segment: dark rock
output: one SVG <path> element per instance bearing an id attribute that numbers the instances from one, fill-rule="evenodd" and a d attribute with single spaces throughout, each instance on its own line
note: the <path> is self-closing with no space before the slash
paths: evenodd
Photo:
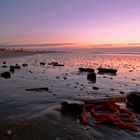
<path id="1" fill-rule="evenodd" d="M 116 74 L 117 73 L 117 69 L 105 68 L 100 68 L 102 67 L 98 68 L 98 73 L 102 74 L 105 73 Z"/>
<path id="2" fill-rule="evenodd" d="M 6 64 L 5 60 L 3 63 L 4 64 Z"/>
<path id="3" fill-rule="evenodd" d="M 121 94 L 125 94 L 126 93 L 122 91 L 118 92 Z"/>
<path id="4" fill-rule="evenodd" d="M 1 73 L 1 77 L 6 78 L 11 78 L 11 76 L 10 72 L 6 71 L 6 72 Z"/>
<path id="5" fill-rule="evenodd" d="M 68 111 L 77 112 L 77 113 L 83 110 L 83 108 L 84 102 L 80 101 L 72 100 L 68 100 L 61 102 L 61 104 L 62 108 Z"/>
<path id="6" fill-rule="evenodd" d="M 57 62 L 50 62 L 52 63 L 48 63 L 48 65 L 57 65 L 59 63 Z"/>
<path id="7" fill-rule="evenodd" d="M 126 96 L 127 100 L 127 105 L 133 108 L 133 109 L 137 109 L 136 110 L 140 111 L 140 92 L 132 92 L 130 93 Z"/>
<path id="8" fill-rule="evenodd" d="M 5 65 L 2 66 L 3 68 L 7 68 L 7 66 Z"/>
<path id="9" fill-rule="evenodd" d="M 20 69 L 21 67 L 17 64 L 13 66 L 12 64 L 10 67 L 10 68 L 15 69 Z"/>
<path id="10" fill-rule="evenodd" d="M 66 78 L 68 77 L 63 77 L 64 80 L 68 79 Z"/>
<path id="11" fill-rule="evenodd" d="M 29 70 L 28 72 L 30 73 L 34 73 L 33 72 Z"/>
<path id="12" fill-rule="evenodd" d="M 81 72 L 85 72 L 85 68 L 79 68 L 80 73 Z"/>
<path id="13" fill-rule="evenodd" d="M 39 88 L 29 88 L 25 90 L 30 91 L 39 91 L 37 92 L 45 91 L 49 91 L 49 88 L 47 87 L 43 87 Z"/>
<path id="14" fill-rule="evenodd" d="M 99 88 L 94 86 L 95 87 L 91 87 L 95 90 L 99 90 Z"/>
<path id="15" fill-rule="evenodd" d="M 87 79 L 92 81 L 96 81 L 96 73 L 90 73 L 87 75 Z"/>
<path id="16" fill-rule="evenodd" d="M 22 64 L 23 67 L 27 67 L 28 65 L 29 64 L 24 64 L 26 63 Z"/>
<path id="17" fill-rule="evenodd" d="M 109 90 L 113 91 L 116 90 L 112 88 Z"/>
<path id="18" fill-rule="evenodd" d="M 40 62 L 40 65 L 45 65 L 47 63 L 43 62 Z"/>
<path id="19" fill-rule="evenodd" d="M 79 68 L 79 71 L 82 72 L 95 72 L 95 70 L 90 68 Z"/>
<path id="20" fill-rule="evenodd" d="M 79 85 L 79 83 L 77 82 L 74 84 Z"/>
<path id="21" fill-rule="evenodd" d="M 16 69 L 20 69 L 21 68 L 18 64 L 15 68 Z"/>
<path id="22" fill-rule="evenodd" d="M 48 63 L 48 65 L 59 66 L 64 66 L 64 64 L 60 64 L 57 62 L 50 62 L 52 63 Z"/>
<path id="23" fill-rule="evenodd" d="M 64 66 L 64 64 L 53 64 L 53 66 Z"/>
<path id="24" fill-rule="evenodd" d="M 15 69 L 11 68 L 8 70 L 12 73 L 14 73 Z"/>

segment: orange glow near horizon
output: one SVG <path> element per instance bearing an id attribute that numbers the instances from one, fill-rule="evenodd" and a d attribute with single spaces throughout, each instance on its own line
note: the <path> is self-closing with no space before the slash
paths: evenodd
<path id="1" fill-rule="evenodd" d="M 80 27 L 75 30 L 71 30 L 73 29 L 69 28 L 65 30 L 60 32 L 60 31 L 45 33 L 34 33 L 34 32 L 27 35 L 28 34 L 23 35 L 23 34 L 11 37 L 10 39 L 5 38 L 7 39 L 0 40 L 0 42 L 7 42 L 7 44 L 46 44 L 65 43 L 75 43 L 79 45 L 74 45 L 74 47 L 101 47 L 106 47 L 108 44 L 108 47 L 123 47 L 128 46 L 129 48 L 129 44 L 132 44 L 136 46 L 140 46 L 140 30 L 138 30 L 140 27 L 140 21 L 129 21 L 121 22 L 119 21 L 115 23 L 111 23 L 108 25 L 104 26 L 100 26 L 96 28 L 91 24 L 92 25 L 86 26 L 78 26 Z"/>
<path id="2" fill-rule="evenodd" d="M 66 43 L 75 43 L 73 47 L 82 47 L 80 48 L 88 47 L 86 48 L 93 47 L 128 47 L 133 44 L 133 46 L 140 46 L 140 30 L 138 30 L 140 27 L 140 21 L 129 21 L 121 22 L 119 21 L 115 23 L 111 23 L 108 25 L 104 26 L 100 26 L 96 28 L 95 28 L 92 24 L 88 26 L 80 26 L 74 30 L 70 28 L 66 29 L 67 30 L 52 32 L 47 33 L 43 33 L 31 32 L 33 33 L 22 35 L 24 34 L 13 36 L 9 39 L 10 38 L 2 38 L 0 41 L 0 45 L 1 43 L 1 42 L 5 42 L 10 45 L 11 44 L 47 44 Z"/>
<path id="3" fill-rule="evenodd" d="M 119 0 L 109 0 L 105 1 L 95 0 L 80 1 L 72 0 L 71 1 L 61 0 L 58 3 L 57 0 L 50 1 L 50 0 L 31 1 L 27 0 L 20 2 L 16 0 L 13 2 L 0 1 L 0 8 L 3 12 L 0 12 L 1 21 L 0 28 L 0 45 L 8 45 L 17 44 L 21 45 L 32 44 L 54 44 L 58 43 L 62 44 L 69 43 L 76 43 L 68 46 L 63 45 L 58 47 L 81 47 L 83 48 L 99 47 L 128 47 L 133 44 L 135 46 L 139 46 L 140 40 L 140 11 L 139 4 L 140 6 L 140 1 L 136 0 L 129 0 L 125 1 Z"/>

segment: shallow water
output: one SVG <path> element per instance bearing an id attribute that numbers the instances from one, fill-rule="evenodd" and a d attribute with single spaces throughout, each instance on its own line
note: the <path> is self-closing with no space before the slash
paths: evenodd
<path id="1" fill-rule="evenodd" d="M 111 139 L 115 140 L 119 138 L 120 140 L 131 139 L 140 139 L 140 132 L 135 133 L 128 130 L 124 130 L 117 127 L 109 124 L 105 125 L 95 126 L 93 121 L 85 129 L 79 122 L 78 116 L 75 114 L 71 114 L 68 112 L 63 112 L 61 109 L 60 102 L 66 99 L 72 99 L 82 97 L 90 97 L 95 98 L 109 96 L 119 95 L 123 94 L 124 95 L 131 91 L 140 91 L 140 55 L 113 55 L 90 54 L 52 53 L 49 54 L 41 54 L 18 58 L 0 59 L 0 72 L 8 70 L 10 65 L 17 64 L 21 65 L 26 62 L 28 65 L 27 67 L 23 67 L 22 66 L 20 70 L 16 70 L 10 79 L 6 79 L 0 78 L 0 125 L 0 140 L 14 139 L 15 140 L 44 140 L 48 139 L 53 140 L 73 140 L 79 139 L 83 140 L 102 139 Z M 79 67 L 89 67 L 94 68 L 97 74 L 97 79 L 96 83 L 87 80 L 87 73 L 80 73 L 78 70 Z M 115 68 L 118 70 L 116 76 L 110 75 L 99 75 L 96 69 L 101 66 L 108 68 Z M 63 67 L 56 67 L 48 65 L 42 66 L 40 64 L 41 61 L 48 63 L 53 61 L 57 61 L 62 64 L 66 65 Z M 26 91 L 26 88 L 35 88 L 37 87 L 48 87 L 49 91 L 38 92 L 32 91 Z M 8 68 L 2 68 L 2 62 L 6 60 Z M 8 130 L 12 130 L 12 134 L 8 136 L 3 133 Z M 140 118 L 138 113 L 137 116 L 137 124 L 140 125 Z M 92 86 L 99 87 L 99 90 L 93 90 Z"/>

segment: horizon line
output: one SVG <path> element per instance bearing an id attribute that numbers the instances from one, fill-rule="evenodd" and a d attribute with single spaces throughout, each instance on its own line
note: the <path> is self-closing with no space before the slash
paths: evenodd
<path id="1" fill-rule="evenodd" d="M 82 47 L 80 48 L 99 48 L 103 47 L 104 48 L 109 47 L 109 49 L 112 45 L 113 49 L 115 47 L 131 47 L 132 45 L 136 47 L 140 47 L 140 43 L 110 43 L 96 44 L 87 44 L 73 43 L 39 43 L 31 44 L 33 43 L 24 44 L 20 43 L 22 44 L 2 44 L 4 43 L 0 44 L 0 46 L 9 47 L 19 47 L 17 46 L 22 47 L 37 47 L 41 46 L 41 47 L 45 46 L 43 47 L 48 46 L 48 47 L 51 46 L 59 46 L 63 45 L 61 46 L 68 45 L 77 45 Z"/>

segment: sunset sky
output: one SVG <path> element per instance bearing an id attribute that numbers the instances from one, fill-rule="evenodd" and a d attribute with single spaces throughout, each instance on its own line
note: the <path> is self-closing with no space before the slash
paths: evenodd
<path id="1" fill-rule="evenodd" d="M 0 0 L 0 44 L 31 44 L 64 43 L 74 43 L 86 45 L 109 44 L 119 44 L 140 43 L 140 0 Z"/>

